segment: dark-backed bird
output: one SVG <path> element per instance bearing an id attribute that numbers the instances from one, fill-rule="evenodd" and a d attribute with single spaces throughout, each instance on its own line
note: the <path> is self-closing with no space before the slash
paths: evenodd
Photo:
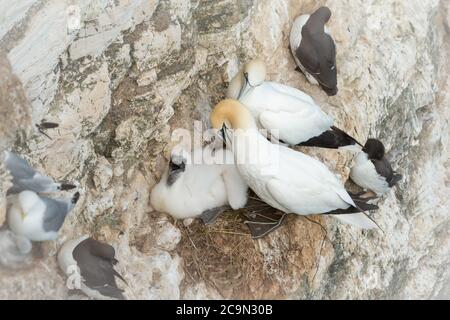
<path id="1" fill-rule="evenodd" d="M 58 237 L 58 232 L 62 226 L 69 212 L 73 209 L 79 198 L 80 194 L 77 192 L 69 199 L 54 199 L 42 196 L 32 191 L 27 190 L 8 196 L 8 202 L 11 204 L 8 210 L 8 223 L 9 229 L 17 235 L 22 236 L 32 241 L 47 241 L 54 240 Z"/>
<path id="2" fill-rule="evenodd" d="M 73 289 L 78 289 L 91 298 L 104 300 L 107 299 L 124 299 L 123 293 L 124 291 L 117 286 L 116 277 L 120 279 L 126 284 L 124 278 L 113 268 L 118 262 L 115 257 L 115 249 L 109 245 L 98 241 L 87 236 L 67 241 L 60 250 L 57 257 L 60 268 L 67 276 L 74 280 L 73 277 L 80 277 L 78 282 L 81 287 Z"/>
<path id="3" fill-rule="evenodd" d="M 70 190 L 76 187 L 75 185 L 56 182 L 48 176 L 43 175 L 32 168 L 27 161 L 13 152 L 5 151 L 4 163 L 11 175 L 13 179 L 12 181 L 13 185 L 7 192 L 9 194 L 15 194 L 25 190 L 30 190 L 39 193 L 52 193 L 65 190 Z"/>
<path id="4" fill-rule="evenodd" d="M 328 29 L 325 25 L 331 17 L 331 10 L 327 7 L 321 7 L 310 15 L 302 15 L 296 18 L 293 24 L 290 34 L 290 48 L 296 63 L 300 71 L 304 73 L 310 83 L 317 84 L 330 96 L 334 95 L 338 92 L 337 83 L 336 50 L 334 41 Z"/>
<path id="5" fill-rule="evenodd" d="M 354 151 L 360 151 L 362 147 L 357 140 L 333 125 L 334 119 L 322 111 L 309 95 L 299 90 L 286 85 L 265 80 L 266 76 L 266 64 L 260 59 L 255 59 L 246 63 L 230 83 L 227 94 L 228 98 L 237 99 L 249 109 L 256 121 L 259 128 L 277 132 L 278 139 L 288 144 L 315 147 L 348 149 Z"/>
<path id="6" fill-rule="evenodd" d="M 380 196 L 386 192 L 398 182 L 403 176 L 393 170 L 390 163 L 386 157 L 385 152 L 385 148 L 381 141 L 372 138 L 368 139 L 362 150 L 355 158 L 355 163 L 350 172 L 350 178 L 358 185 L 366 190 L 369 190 L 373 192 L 378 196 Z"/>

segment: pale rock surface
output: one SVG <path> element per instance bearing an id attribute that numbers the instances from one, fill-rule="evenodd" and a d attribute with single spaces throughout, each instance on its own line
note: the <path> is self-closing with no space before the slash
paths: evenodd
<path id="1" fill-rule="evenodd" d="M 128 282 L 125 294 L 129 299 L 202 298 L 449 298 L 450 277 L 449 158 L 450 84 L 449 71 L 449 1 L 427 0 L 397 1 L 383 0 L 325 1 L 299 0 L 172 0 L 104 1 L 16 0 L 14 6 L 0 0 L 0 10 L 5 18 L 0 24 L 0 122 L 0 147 L 15 150 L 28 156 L 47 174 L 57 179 L 78 182 L 81 199 L 66 221 L 57 241 L 34 246 L 32 262 L 16 272 L 0 269 L 0 299 L 27 299 L 83 298 L 69 294 L 55 258 L 60 247 L 67 240 L 85 233 L 114 245 L 120 262 L 118 268 Z M 316 224 L 303 218 L 288 217 L 286 224 L 263 240 L 251 241 L 247 230 L 234 222 L 236 215 L 220 219 L 216 225 L 205 227 L 195 222 L 187 227 L 163 214 L 153 212 L 149 204 L 150 190 L 160 177 L 172 145 L 171 134 L 176 128 L 194 129 L 193 119 L 199 120 L 206 130 L 211 107 L 224 97 L 227 83 L 245 60 L 259 55 L 268 62 L 269 79 L 302 89 L 336 119 L 336 125 L 363 141 L 368 137 L 381 137 L 395 166 L 405 178 L 379 202 L 380 210 L 373 215 L 385 232 L 361 231 L 343 225 L 331 218 L 313 218 L 325 227 L 326 233 Z M 297 15 L 311 12 L 320 5 L 329 5 L 333 14 L 329 24 L 336 41 L 339 94 L 329 98 L 317 87 L 311 85 L 297 72 L 288 48 L 289 27 Z M 346 180 L 353 157 L 344 151 L 302 149 L 317 157 Z M 7 175 L 0 165 L 0 223 L 4 222 Z M 43 119 L 59 123 L 59 128 L 46 131 L 52 139 L 37 133 L 34 125 Z"/>

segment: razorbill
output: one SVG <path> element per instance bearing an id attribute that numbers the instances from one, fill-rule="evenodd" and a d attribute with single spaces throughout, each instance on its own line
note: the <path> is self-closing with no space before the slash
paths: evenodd
<path id="1" fill-rule="evenodd" d="M 372 138 L 368 139 L 361 152 L 356 155 L 355 159 L 355 163 L 350 172 L 350 178 L 358 185 L 364 189 L 372 191 L 378 196 L 380 196 L 386 192 L 398 182 L 402 179 L 402 175 L 394 171 L 385 155 L 385 148 L 381 141 Z"/>
<path id="2" fill-rule="evenodd" d="M 78 289 L 91 298 L 104 300 L 111 299 L 125 299 L 123 295 L 124 290 L 120 289 L 117 285 L 115 277 L 117 277 L 126 283 L 125 279 L 113 268 L 118 262 L 115 257 L 115 249 L 109 245 L 98 241 L 87 236 L 83 236 L 79 238 L 67 241 L 61 248 L 57 257 L 58 263 L 62 271 L 74 282 L 72 285 L 78 284 L 80 286 L 72 289 Z M 79 277 L 77 280 L 73 277 Z"/>
<path id="3" fill-rule="evenodd" d="M 331 17 L 331 10 L 327 7 L 321 7 L 310 15 L 302 15 L 296 18 L 291 29 L 290 36 L 290 48 L 296 63 L 301 72 L 303 72 L 310 83 L 317 84 L 330 96 L 336 95 L 338 91 L 337 84 L 336 49 L 334 41 L 328 29 L 325 25 Z"/>

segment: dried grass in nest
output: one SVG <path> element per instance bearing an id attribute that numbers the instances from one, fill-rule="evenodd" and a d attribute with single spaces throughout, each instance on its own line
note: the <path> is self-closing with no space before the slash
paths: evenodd
<path id="1" fill-rule="evenodd" d="M 177 252 L 184 260 L 186 274 L 182 290 L 201 281 L 214 288 L 225 298 L 251 299 L 270 298 L 279 298 L 286 289 L 275 277 L 270 270 L 274 271 L 277 275 L 287 279 L 291 276 L 300 277 L 306 274 L 313 283 L 318 269 L 318 260 L 324 248 L 326 231 L 321 225 L 321 218 L 306 217 L 306 219 L 295 215 L 288 215 L 277 233 L 265 238 L 264 243 L 278 247 L 283 251 L 282 256 L 272 262 L 266 261 L 260 249 L 261 242 L 252 239 L 248 228 L 243 222 L 246 209 L 234 212 L 224 212 L 212 225 L 207 226 L 197 219 L 187 228 L 180 222 L 176 222 L 182 233 L 182 239 Z"/>
<path id="2" fill-rule="evenodd" d="M 238 212 L 226 212 L 218 218 L 214 224 L 207 226 L 197 219 L 187 228 L 178 221 L 178 226 L 182 232 L 182 239 L 177 252 L 183 257 L 185 264 L 185 286 L 202 281 L 214 288 L 225 298 L 252 298 L 253 294 L 249 288 L 262 285 L 265 275 L 263 268 L 263 258 L 255 246 L 256 241 L 252 239 L 247 227 L 243 222 L 243 216 Z"/>

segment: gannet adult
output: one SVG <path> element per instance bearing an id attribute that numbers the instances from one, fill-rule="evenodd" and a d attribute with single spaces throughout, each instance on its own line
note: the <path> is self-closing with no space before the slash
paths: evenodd
<path id="1" fill-rule="evenodd" d="M 12 182 L 13 186 L 8 190 L 7 194 L 15 194 L 25 190 L 29 190 L 38 193 L 51 193 L 64 190 L 70 190 L 76 187 L 75 185 L 55 182 L 54 180 L 47 176 L 41 174 L 33 169 L 26 160 L 22 158 L 13 152 L 5 151 L 4 163 L 13 178 Z"/>
<path id="2" fill-rule="evenodd" d="M 25 237 L 32 241 L 47 241 L 56 239 L 60 228 L 61 228 L 68 213 L 73 209 L 79 198 L 79 193 L 77 192 L 69 199 L 53 199 L 41 196 L 30 190 L 26 190 L 8 197 L 8 201 L 11 205 L 8 211 L 8 223 L 9 229 L 17 235 Z"/>
<path id="3" fill-rule="evenodd" d="M 350 178 L 358 185 L 367 190 L 373 191 L 378 196 L 380 196 L 386 192 L 398 182 L 402 179 L 402 175 L 395 172 L 392 168 L 390 163 L 385 155 L 385 148 L 381 141 L 374 139 L 368 139 L 361 152 L 357 154 L 354 165 L 351 169 L 350 174 Z"/>
<path id="4" fill-rule="evenodd" d="M 76 289 L 80 290 L 91 298 L 104 300 L 107 299 L 124 299 L 123 292 L 117 285 L 115 277 L 117 277 L 126 283 L 122 276 L 113 268 L 118 262 L 115 257 L 115 251 L 113 247 L 107 244 L 102 243 L 87 236 L 83 236 L 79 238 L 67 241 L 61 248 L 58 254 L 57 260 L 61 269 L 71 281 L 71 285 Z"/>
<path id="5" fill-rule="evenodd" d="M 290 36 L 290 48 L 299 69 L 306 77 L 310 83 L 318 85 L 330 96 L 334 95 L 338 92 L 337 83 L 336 52 L 335 44 L 329 30 L 325 25 L 331 17 L 331 10 L 327 7 L 321 7 L 310 15 L 302 15 L 296 18 L 291 29 Z"/>
<path id="6" fill-rule="evenodd" d="M 255 59 L 245 63 L 241 71 L 231 80 L 227 93 L 228 98 L 237 99 L 249 109 L 256 121 L 259 128 L 278 131 L 278 139 L 291 145 L 314 146 L 328 148 L 346 148 L 361 151 L 360 144 L 353 138 L 333 125 L 334 119 L 322 111 L 309 95 L 299 90 L 286 85 L 265 80 L 266 76 L 266 64 L 260 59 Z"/>
<path id="7" fill-rule="evenodd" d="M 193 163 L 189 154 L 186 150 L 178 149 L 172 152 L 170 161 L 160 181 L 153 189 L 151 193 L 151 205 L 156 211 L 167 213 L 178 219 L 187 219 L 199 217 L 206 223 L 212 223 L 220 213 L 230 208 L 236 210 L 245 206 L 247 199 L 247 185 L 240 176 L 233 162 L 233 154 L 228 150 L 214 148 L 207 145 L 204 149 L 195 149 L 194 152 L 199 152 L 205 156 L 212 155 L 206 163 Z M 227 164 L 224 159 L 232 160 Z"/>
<path id="8" fill-rule="evenodd" d="M 341 181 L 322 163 L 309 156 L 291 149 L 282 145 L 270 143 L 259 131 L 256 123 L 249 110 L 237 100 L 222 100 L 213 110 L 211 114 L 211 121 L 213 128 L 223 130 L 227 140 L 227 146 L 230 142 L 239 172 L 247 184 L 263 201 L 282 212 L 302 215 L 319 214 L 339 214 L 334 216 L 343 222 L 365 228 L 374 228 L 378 225 L 361 211 L 376 209 L 377 206 L 366 203 L 351 197 L 344 187 Z"/>

